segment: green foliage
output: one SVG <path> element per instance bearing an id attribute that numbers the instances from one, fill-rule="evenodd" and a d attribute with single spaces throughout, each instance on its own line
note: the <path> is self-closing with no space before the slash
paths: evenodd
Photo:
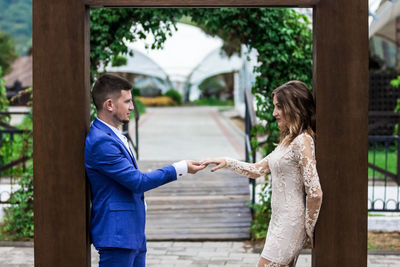
<path id="1" fill-rule="evenodd" d="M 214 76 L 206 79 L 202 81 L 198 87 L 202 93 L 202 97 L 208 98 L 212 96 L 217 97 L 222 93 L 226 88 L 225 84 L 221 76 Z"/>
<path id="2" fill-rule="evenodd" d="M 92 75 L 96 75 L 97 69 L 101 61 L 108 63 L 114 55 L 122 55 L 131 53 L 123 40 L 134 41 L 138 39 L 145 39 L 148 33 L 153 33 L 155 37 L 154 43 L 149 46 L 153 49 L 161 48 L 168 35 L 172 35 L 172 30 L 180 19 L 188 21 L 200 27 L 209 34 L 221 37 L 224 41 L 225 52 L 229 55 L 239 51 L 241 43 L 259 51 L 258 61 L 260 65 L 253 70 L 259 74 L 252 89 L 257 101 L 257 115 L 266 127 L 257 129 L 258 132 L 268 133 L 268 138 L 263 149 L 267 154 L 272 151 L 279 135 L 277 124 L 272 115 L 272 103 L 271 94 L 272 90 L 287 81 L 296 79 L 305 82 L 311 87 L 312 75 L 312 34 L 307 17 L 297 13 L 293 9 L 279 8 L 193 8 L 181 9 L 177 8 L 147 9 L 91 9 L 91 57 Z"/>
<path id="3" fill-rule="evenodd" d="M 114 67 L 123 66 L 127 64 L 127 58 L 119 55 L 118 56 L 114 56 L 112 59 L 111 65 Z"/>
<path id="4" fill-rule="evenodd" d="M 398 146 L 394 145 L 393 146 L 385 147 L 377 147 L 374 152 L 374 148 L 370 148 L 368 152 L 368 162 L 388 171 L 395 174 L 397 173 L 397 147 Z M 370 168 L 368 168 L 368 177 L 371 178 L 383 179 L 385 176 L 384 174 L 378 171 L 374 171 Z"/>
<path id="5" fill-rule="evenodd" d="M 141 115 L 145 113 L 146 111 L 146 106 L 140 99 L 136 98 L 134 99 L 136 107 L 138 110 L 139 115 Z M 134 114 L 132 111 L 132 116 L 134 116 Z"/>
<path id="6" fill-rule="evenodd" d="M 9 33 L 12 37 L 16 45 L 16 50 L 19 55 L 23 55 L 28 52 L 32 45 L 32 0 L 0 0 L 0 30 Z"/>
<path id="7" fill-rule="evenodd" d="M 155 8 L 133 9 L 124 8 L 116 9 L 101 8 L 101 9 L 90 9 L 91 23 L 90 35 L 91 53 L 90 57 L 91 61 L 91 72 L 92 82 L 102 61 L 105 67 L 113 57 L 126 54 L 133 55 L 132 51 L 129 50 L 124 41 L 133 42 L 139 39 L 145 39 L 148 33 L 152 33 L 155 37 L 154 43 L 149 46 L 153 49 L 157 49 L 161 48 L 168 35 L 172 35 L 172 31 L 177 21 L 183 14 L 183 9 L 177 9 L 167 8 L 159 9 Z"/>
<path id="8" fill-rule="evenodd" d="M 18 57 L 15 50 L 15 46 L 13 41 L 9 35 L 3 32 L 0 32 L 0 66 L 3 70 L 5 75 L 11 71 L 11 63 Z"/>
<path id="9" fill-rule="evenodd" d="M 141 96 L 141 90 L 138 88 L 134 87 L 132 90 L 132 95 L 135 96 Z"/>
<path id="10" fill-rule="evenodd" d="M 7 98 L 5 85 L 5 81 L 3 78 L 2 72 L 2 68 L 0 65 L 0 112 L 4 112 L 8 110 L 9 104 L 9 102 Z M 9 116 L 5 115 L 0 115 L 0 122 L 6 123 L 10 120 Z"/>
<path id="11" fill-rule="evenodd" d="M 268 230 L 269 224 L 271 217 L 271 196 L 270 191 L 271 193 L 271 186 L 266 183 L 262 188 L 259 194 L 260 202 L 255 204 L 251 204 L 250 206 L 254 213 L 254 218 L 251 225 L 250 230 L 251 235 L 253 239 L 259 239 L 265 237 Z"/>
<path id="12" fill-rule="evenodd" d="M 218 98 L 214 97 L 209 97 L 211 98 L 204 98 L 198 99 L 193 101 L 193 103 L 199 106 L 233 106 L 233 101 L 231 100 L 222 100 Z"/>
<path id="13" fill-rule="evenodd" d="M 22 166 L 14 167 L 12 174 L 18 181 L 19 188 L 11 194 L 10 199 L 11 206 L 4 209 L 5 210 L 4 223 L 1 228 L 2 233 L 2 237 L 12 240 L 20 240 L 31 239 L 34 233 L 33 228 L 33 164 L 31 159 L 26 164 L 26 169 Z M 12 140 L 10 136 L 6 134 L 0 147 L 1 154 L 6 156 L 7 162 L 26 156 L 32 158 L 33 149 L 32 122 L 32 111 L 30 114 L 26 116 L 21 124 L 18 128 L 23 129 L 28 131 L 20 135 L 14 135 Z"/>
<path id="14" fill-rule="evenodd" d="M 182 97 L 180 93 L 176 90 L 175 89 L 171 89 L 166 92 L 165 92 L 164 96 L 167 96 L 174 100 L 179 106 L 182 102 Z"/>
<path id="15" fill-rule="evenodd" d="M 23 173 L 21 178 L 18 183 L 20 187 L 17 191 L 13 193 L 10 199 L 11 206 L 5 209 L 5 213 L 3 231 L 3 235 L 6 234 L 9 239 L 14 240 L 29 239 L 33 238 L 34 232 L 34 227 L 33 218 L 34 214 L 33 207 L 33 167 L 31 163 Z"/>
<path id="16" fill-rule="evenodd" d="M 397 78 L 391 81 L 391 85 L 396 88 L 398 88 L 400 85 L 400 74 Z M 399 134 L 399 123 L 396 123 L 394 127 L 394 132 L 393 134 L 394 136 L 398 136 Z M 400 111 L 400 98 L 398 98 L 397 101 L 394 111 L 394 112 L 399 113 Z"/>
<path id="17" fill-rule="evenodd" d="M 391 81 L 391 85 L 394 87 L 398 88 L 400 85 L 400 74 L 397 78 Z"/>

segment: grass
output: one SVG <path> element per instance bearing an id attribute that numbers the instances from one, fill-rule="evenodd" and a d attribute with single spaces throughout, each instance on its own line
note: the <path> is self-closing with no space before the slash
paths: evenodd
<path id="1" fill-rule="evenodd" d="M 200 106 L 233 106 L 233 101 L 231 100 L 223 100 L 215 98 L 202 98 L 194 101 L 193 102 L 195 105 Z"/>
<path id="2" fill-rule="evenodd" d="M 397 170 L 397 153 L 396 148 L 397 147 L 393 146 L 388 148 L 387 149 L 386 151 L 378 148 L 375 152 L 375 161 L 374 158 L 374 149 L 370 148 L 368 154 L 368 162 L 373 164 L 383 169 L 385 169 L 392 173 L 396 174 Z M 384 178 L 384 174 L 381 173 L 377 171 L 375 171 L 370 168 L 368 170 L 368 177 L 371 178 L 375 176 L 375 178 Z M 387 160 L 387 166 L 386 163 L 386 158 Z M 386 152 L 387 151 L 387 155 L 386 157 Z"/>
<path id="3" fill-rule="evenodd" d="M 368 231 L 368 250 L 400 250 L 400 232 L 380 232 Z M 264 246 L 265 242 L 265 238 L 249 241 L 247 245 L 257 251 L 261 252 Z M 310 249 L 310 244 L 308 240 L 304 247 Z"/>
<path id="4" fill-rule="evenodd" d="M 369 231 L 368 234 L 368 249 L 381 250 L 400 250 L 400 232 L 375 232 Z"/>

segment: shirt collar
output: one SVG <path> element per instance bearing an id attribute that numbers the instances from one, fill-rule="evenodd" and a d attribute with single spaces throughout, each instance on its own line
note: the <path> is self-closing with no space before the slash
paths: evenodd
<path id="1" fill-rule="evenodd" d="M 98 120 L 107 126 L 118 136 L 122 135 L 122 131 L 119 129 L 105 122 L 97 117 Z"/>

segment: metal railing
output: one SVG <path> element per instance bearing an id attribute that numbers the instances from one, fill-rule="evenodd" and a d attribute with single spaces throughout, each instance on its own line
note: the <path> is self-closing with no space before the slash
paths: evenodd
<path id="1" fill-rule="evenodd" d="M 135 127 L 135 141 L 134 143 L 129 132 L 130 124 L 130 122 L 123 125 L 123 130 L 122 128 L 123 134 L 128 140 L 128 141 L 132 146 L 135 152 L 136 156 L 136 160 L 139 160 L 139 131 L 138 133 L 139 121 L 140 115 L 136 104 L 134 100 L 133 103 L 134 107 Z"/>
<path id="2" fill-rule="evenodd" d="M 250 89 L 246 89 L 244 98 L 245 100 L 245 152 L 245 156 L 246 162 L 252 163 L 256 163 L 256 150 L 252 148 L 251 143 L 251 138 L 253 137 L 251 133 L 252 128 L 255 126 L 256 120 L 256 116 L 253 105 L 253 97 Z M 249 178 L 249 182 L 251 185 L 252 195 L 251 204 L 255 204 L 256 180 Z"/>
<path id="3" fill-rule="evenodd" d="M 32 134 L 32 130 L 22 130 L 3 122 L 0 122 L 0 204 L 9 204 L 9 199 L 13 191 L 17 189 L 17 182 L 25 170 L 27 161 L 31 159 L 31 155 L 28 154 L 27 143 L 27 136 Z M 26 115 L 30 112 L 0 112 L 0 115 Z"/>
<path id="4" fill-rule="evenodd" d="M 400 136 L 369 136 L 368 167 L 368 211 L 395 212 L 400 212 Z"/>

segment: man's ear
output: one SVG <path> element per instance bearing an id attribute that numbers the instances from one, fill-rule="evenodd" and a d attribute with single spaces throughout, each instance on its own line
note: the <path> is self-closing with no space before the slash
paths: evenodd
<path id="1" fill-rule="evenodd" d="M 110 98 L 106 100 L 103 104 L 103 109 L 111 112 L 113 108 L 112 98 L 111 100 Z"/>

